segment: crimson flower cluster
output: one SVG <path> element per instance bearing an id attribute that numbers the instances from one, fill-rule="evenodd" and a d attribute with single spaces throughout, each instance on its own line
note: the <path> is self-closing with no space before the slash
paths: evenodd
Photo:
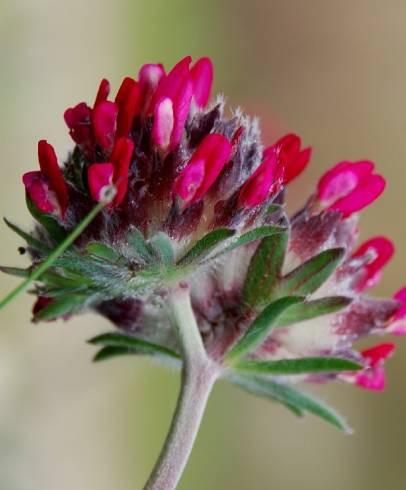
<path id="1" fill-rule="evenodd" d="M 289 218 L 284 208 L 287 185 L 304 171 L 311 157 L 311 148 L 303 148 L 300 137 L 290 133 L 264 149 L 256 121 L 237 111 L 227 118 L 221 96 L 208 106 L 213 78 L 212 62 L 206 57 L 194 62 L 186 56 L 167 73 L 161 64 L 146 64 L 140 70 L 137 79 L 125 77 L 114 99 L 110 100 L 110 83 L 102 79 L 93 105 L 82 102 L 66 110 L 64 118 L 76 147 L 60 168 L 53 147 L 43 139 L 38 145 L 39 170 L 23 175 L 29 206 L 39 223 L 33 235 L 51 249 L 58 240 L 54 224 L 62 235 L 72 230 L 97 202 L 106 202 L 105 208 L 75 242 L 75 250 L 55 263 L 52 277 L 43 277 L 35 292 L 39 298 L 34 310 L 34 321 L 66 317 L 89 306 L 109 319 L 127 335 L 179 353 L 179 347 L 162 303 L 173 277 L 190 288 L 193 309 L 207 353 L 214 360 L 220 363 L 268 303 L 293 294 L 302 297 L 304 302 L 284 311 L 276 326 L 250 354 L 248 359 L 272 361 L 330 356 L 353 360 L 363 365 L 359 371 L 283 375 L 282 381 L 322 381 L 334 379 L 377 391 L 384 387 L 384 361 L 392 354 L 395 344 L 387 342 L 359 352 L 352 347 L 355 340 L 369 335 L 406 334 L 406 288 L 402 288 L 390 299 L 374 299 L 364 294 L 379 281 L 383 269 L 394 254 L 393 242 L 383 236 L 373 237 L 357 247 L 358 213 L 381 195 L 386 183 L 369 160 L 339 162 L 323 175 L 304 207 Z M 29 245 L 34 268 L 45 256 L 31 241 Z M 205 247 L 204 258 L 198 254 Z"/>

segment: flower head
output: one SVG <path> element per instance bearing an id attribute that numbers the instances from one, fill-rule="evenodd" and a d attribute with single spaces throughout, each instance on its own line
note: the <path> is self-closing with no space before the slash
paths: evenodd
<path id="1" fill-rule="evenodd" d="M 289 218 L 284 207 L 288 184 L 305 170 L 311 157 L 311 147 L 304 147 L 298 135 L 288 134 L 264 149 L 256 121 L 238 111 L 226 118 L 222 97 L 209 104 L 213 75 L 212 61 L 205 57 L 193 62 L 188 55 L 167 72 L 161 64 L 144 64 L 136 79 L 125 77 L 114 99 L 109 101 L 110 85 L 105 79 L 101 82 L 92 107 L 82 102 L 65 111 L 64 118 L 76 147 L 61 168 L 52 147 L 43 139 L 38 146 L 40 170 L 23 175 L 31 212 L 39 223 L 28 243 L 35 267 L 76 227 L 97 201 L 106 207 L 53 265 L 49 274 L 39 277 L 36 292 L 39 299 L 34 310 L 35 321 L 65 318 L 88 307 L 111 320 L 124 333 L 119 337 L 103 337 L 102 357 L 137 351 L 137 341 L 149 352 L 178 359 L 182 350 L 167 313 L 167 302 L 175 289 L 187 289 L 206 354 L 221 370 L 225 378 L 251 391 L 276 399 L 298 411 L 311 409 L 328 420 L 338 420 L 308 401 L 303 407 L 291 384 L 297 381 L 341 381 L 377 391 L 384 387 L 384 363 L 394 350 L 393 343 L 384 343 L 367 350 L 358 350 L 354 342 L 363 337 L 406 333 L 406 293 L 404 287 L 390 299 L 375 299 L 364 293 L 380 280 L 384 268 L 395 251 L 391 240 L 380 235 L 358 245 L 358 213 L 381 195 L 386 182 L 375 170 L 372 161 L 338 162 L 320 178 L 314 193 L 300 210 Z"/>

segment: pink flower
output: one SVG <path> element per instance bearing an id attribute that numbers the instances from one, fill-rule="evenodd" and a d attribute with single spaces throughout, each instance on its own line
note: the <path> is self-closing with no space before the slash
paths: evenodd
<path id="1" fill-rule="evenodd" d="M 94 107 L 92 115 L 92 120 L 95 138 L 102 148 L 106 150 L 111 150 L 115 139 L 116 133 L 117 117 L 119 109 L 116 103 L 109 101 L 102 101 Z"/>
<path id="2" fill-rule="evenodd" d="M 364 369 L 360 372 L 350 375 L 353 379 L 354 384 L 366 389 L 376 391 L 382 391 L 385 386 L 385 379 L 384 362 L 391 356 L 395 349 L 395 345 L 392 343 L 382 343 L 368 349 L 361 351 L 361 355 L 365 364 Z"/>
<path id="3" fill-rule="evenodd" d="M 89 190 L 93 199 L 99 202 L 105 200 L 107 192 L 113 183 L 117 191 L 110 205 L 110 209 L 114 208 L 120 205 L 124 199 L 127 191 L 128 183 L 128 174 L 133 152 L 134 146 L 133 142 L 127 138 L 119 138 L 116 142 L 110 158 L 110 162 L 98 163 L 91 164 L 88 171 Z"/>
<path id="4" fill-rule="evenodd" d="M 296 134 L 288 134 L 280 139 L 270 147 L 266 148 L 264 151 L 264 157 L 267 157 L 268 155 L 276 150 L 278 152 L 280 160 L 284 163 L 285 172 L 284 175 L 284 183 L 287 184 L 293 180 L 303 172 L 307 166 L 311 157 L 311 153 L 312 151 L 310 147 L 300 150 L 301 144 L 301 140 Z"/>
<path id="5" fill-rule="evenodd" d="M 356 285 L 358 291 L 362 291 L 373 286 L 378 283 L 381 277 L 381 272 L 383 268 L 391 259 L 394 253 L 394 245 L 390 240 L 382 236 L 377 236 L 363 243 L 352 255 L 353 258 L 366 257 L 366 263 L 362 265 L 362 274 Z"/>
<path id="6" fill-rule="evenodd" d="M 139 104 L 140 90 L 138 82 L 128 77 L 123 80 L 123 81 L 117 94 L 115 102 L 118 107 L 117 131 L 116 138 L 127 137 L 132 128 L 134 119 L 139 110 Z"/>
<path id="7" fill-rule="evenodd" d="M 276 194 L 281 188 L 284 178 L 284 174 L 285 168 L 275 149 L 272 151 L 268 149 L 264 160 L 255 171 L 247 180 L 240 190 L 238 198 L 238 208 L 251 208 L 260 205 L 269 198 L 272 194 Z"/>
<path id="8" fill-rule="evenodd" d="M 185 123 L 189 113 L 193 92 L 193 81 L 189 71 L 190 57 L 186 57 L 177 64 L 166 77 L 162 77 L 154 95 L 154 118 L 152 132 L 152 141 L 163 151 L 169 151 L 176 147 L 180 142 L 183 134 Z"/>
<path id="9" fill-rule="evenodd" d="M 165 71 L 162 64 L 146 64 L 141 67 L 138 77 L 140 88 L 140 106 L 143 113 L 147 114 L 151 112 L 151 101 L 154 94 L 158 86 L 160 81 L 165 75 Z"/>
<path id="10" fill-rule="evenodd" d="M 316 198 L 323 208 L 341 212 L 343 217 L 347 217 L 356 212 L 361 210 L 375 200 L 383 191 L 385 187 L 385 180 L 381 175 L 373 173 L 374 165 L 371 161 L 364 161 L 352 162 L 344 161 L 336 165 L 324 174 L 318 183 L 317 194 Z"/>
<path id="11" fill-rule="evenodd" d="M 75 143 L 79 145 L 86 145 L 92 138 L 92 110 L 84 101 L 72 108 L 70 108 L 65 111 L 64 116 L 65 121 L 69 129 L 69 133 Z"/>
<path id="12" fill-rule="evenodd" d="M 398 303 L 398 307 L 389 324 L 387 328 L 387 332 L 397 336 L 406 335 L 406 287 L 403 287 L 395 293 L 393 297 Z"/>
<path id="13" fill-rule="evenodd" d="M 65 121 L 70 130 L 69 132 L 75 143 L 88 149 L 93 145 L 93 139 L 94 137 L 92 117 L 94 117 L 94 109 L 107 100 L 110 90 L 110 83 L 104 78 L 100 83 L 92 110 L 85 102 L 78 103 L 75 107 L 67 109 L 64 114 Z M 101 129 L 98 128 L 98 137 L 101 137 L 104 143 L 106 144 L 101 135 Z"/>
<path id="14" fill-rule="evenodd" d="M 61 170 L 58 164 L 56 155 L 53 147 L 44 140 L 38 141 L 38 155 L 40 167 L 40 171 L 29 172 L 23 175 L 23 182 L 30 198 L 39 210 L 47 214 L 54 214 L 62 218 L 64 217 L 68 203 L 68 189 Z"/>
<path id="15" fill-rule="evenodd" d="M 175 181 L 173 187 L 174 194 L 179 196 L 182 200 L 184 206 L 188 206 L 200 200 L 207 192 L 216 180 L 224 166 L 230 158 L 232 147 L 229 141 L 223 136 L 219 134 L 209 134 L 204 139 L 194 153 L 192 157 Z"/>
<path id="16" fill-rule="evenodd" d="M 205 107 L 209 99 L 212 85 L 213 81 L 213 66 L 211 61 L 209 57 L 199 58 L 191 69 L 190 72 L 193 82 L 193 96 L 195 104 L 200 108 Z"/>

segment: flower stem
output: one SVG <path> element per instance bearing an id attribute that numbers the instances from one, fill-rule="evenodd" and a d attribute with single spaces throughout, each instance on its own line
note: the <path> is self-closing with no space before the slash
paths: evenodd
<path id="1" fill-rule="evenodd" d="M 163 448 L 144 490 L 171 490 L 175 489 L 188 460 L 202 419 L 209 395 L 219 373 L 219 369 L 206 354 L 190 302 L 188 289 L 179 288 L 171 297 L 168 302 L 173 323 L 177 331 L 183 351 L 183 364 L 181 380 L 181 388 L 171 426 Z"/>
<path id="2" fill-rule="evenodd" d="M 40 278 L 40 277 L 54 262 L 75 240 L 83 231 L 103 208 L 106 204 L 100 203 L 94 207 L 76 227 L 46 258 L 29 276 L 5 297 L 0 303 L 0 310 L 3 308 L 28 287 L 31 283 Z"/>

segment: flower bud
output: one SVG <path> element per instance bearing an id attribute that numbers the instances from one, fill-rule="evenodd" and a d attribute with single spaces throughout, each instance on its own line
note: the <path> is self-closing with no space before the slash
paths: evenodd
<path id="1" fill-rule="evenodd" d="M 394 245 L 390 240 L 382 236 L 377 236 L 365 242 L 352 254 L 352 258 L 366 257 L 367 261 L 362 266 L 362 274 L 356 284 L 357 291 L 362 291 L 373 286 L 378 283 L 381 277 L 381 272 L 383 268 L 391 259 L 394 253 Z"/>
<path id="2" fill-rule="evenodd" d="M 380 196 L 385 187 L 385 180 L 381 175 L 373 173 L 374 167 L 374 163 L 368 161 L 349 162 L 345 161 L 336 165 L 322 176 L 318 184 L 316 199 L 324 209 L 341 212 L 344 218 L 345 218 L 367 206 Z"/>
<path id="3" fill-rule="evenodd" d="M 207 135 L 196 150 L 189 162 L 176 179 L 173 188 L 174 194 L 179 196 L 184 201 L 184 205 L 188 206 L 196 202 L 204 196 L 216 180 L 224 166 L 230 158 L 232 147 L 230 143 L 224 136 L 215 133 Z"/>

